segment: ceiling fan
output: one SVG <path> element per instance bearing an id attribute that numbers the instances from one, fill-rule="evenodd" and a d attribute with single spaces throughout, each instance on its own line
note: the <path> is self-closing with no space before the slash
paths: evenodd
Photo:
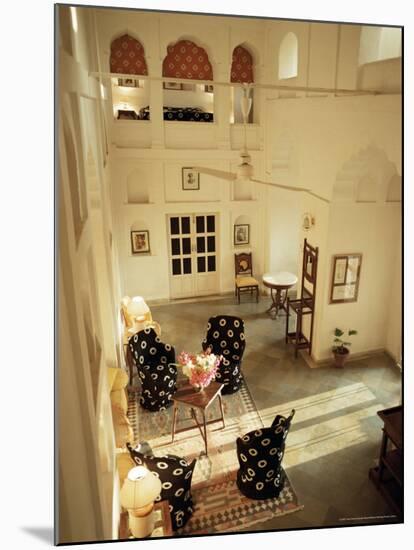
<path id="1" fill-rule="evenodd" d="M 305 192 L 327 203 L 331 201 L 316 194 L 308 188 L 291 186 L 257 179 L 253 177 L 254 171 L 251 161 L 251 157 L 247 149 L 246 140 L 246 126 L 252 103 L 250 95 L 250 86 L 247 84 L 243 84 L 243 95 L 241 98 L 241 109 L 244 127 L 244 145 L 240 152 L 241 163 L 237 167 L 236 172 L 231 172 L 203 167 L 196 166 L 192 168 L 196 172 L 231 181 L 247 181 L 297 192 Z"/>

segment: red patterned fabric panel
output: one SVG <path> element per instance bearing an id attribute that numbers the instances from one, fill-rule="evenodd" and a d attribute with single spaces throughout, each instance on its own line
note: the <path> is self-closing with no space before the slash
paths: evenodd
<path id="1" fill-rule="evenodd" d="M 173 45 L 168 46 L 167 51 L 167 55 L 164 59 L 163 64 L 163 76 L 175 78 L 206 80 L 213 80 L 213 70 L 206 51 L 189 40 L 182 40 Z"/>
<path id="2" fill-rule="evenodd" d="M 144 49 L 140 42 L 126 34 L 114 40 L 111 45 L 110 70 L 113 73 L 131 74 L 142 75 L 147 75 L 148 73 Z"/>
<path id="3" fill-rule="evenodd" d="M 242 83 L 250 83 L 254 82 L 253 73 L 253 62 L 251 54 L 247 50 L 241 46 L 237 46 L 233 52 L 231 72 L 231 82 Z"/>

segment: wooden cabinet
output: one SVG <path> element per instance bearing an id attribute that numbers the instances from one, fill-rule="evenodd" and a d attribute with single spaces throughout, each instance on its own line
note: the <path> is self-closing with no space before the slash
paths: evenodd
<path id="1" fill-rule="evenodd" d="M 370 478 L 375 484 L 377 488 L 385 498 L 392 509 L 398 516 L 402 516 L 403 512 L 403 450 L 402 427 L 402 406 L 398 406 L 382 410 L 377 413 L 383 422 L 383 435 L 382 439 L 378 466 L 370 469 L 369 474 Z"/>

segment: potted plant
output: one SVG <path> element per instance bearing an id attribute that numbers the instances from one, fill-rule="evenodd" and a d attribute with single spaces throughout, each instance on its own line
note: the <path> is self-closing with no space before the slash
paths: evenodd
<path id="1" fill-rule="evenodd" d="M 343 367 L 346 360 L 350 352 L 349 347 L 351 346 L 351 342 L 344 341 L 342 338 L 344 336 L 345 332 L 339 328 L 335 328 L 334 335 L 335 336 L 332 349 L 335 361 L 335 366 L 341 368 Z M 347 335 L 352 336 L 357 334 L 357 331 L 353 329 L 349 329 Z"/>

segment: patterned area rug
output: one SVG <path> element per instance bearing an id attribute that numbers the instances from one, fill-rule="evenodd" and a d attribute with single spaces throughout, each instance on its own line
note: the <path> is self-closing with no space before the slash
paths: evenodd
<path id="1" fill-rule="evenodd" d="M 179 530 L 179 535 L 200 534 L 208 534 L 248 530 L 255 524 L 264 522 L 274 517 L 289 514 L 300 510 L 304 507 L 298 504 L 297 496 L 287 477 L 285 486 L 278 499 L 252 500 L 242 495 L 236 484 L 237 470 L 218 480 L 200 484 L 192 489 L 194 505 L 194 514 L 183 529 Z"/>
<path id="2" fill-rule="evenodd" d="M 142 409 L 138 404 L 137 395 L 129 394 L 128 413 L 134 432 L 135 442 L 141 444 L 144 453 L 157 455 L 172 454 L 185 457 L 188 461 L 197 458 L 192 484 L 192 491 L 194 506 L 194 513 L 188 524 L 178 533 L 183 535 L 194 534 L 207 534 L 236 531 L 247 528 L 275 517 L 301 510 L 303 506 L 298 503 L 297 496 L 287 476 L 286 484 L 278 499 L 253 500 L 243 496 L 238 489 L 235 480 L 239 468 L 236 450 L 236 438 L 252 430 L 263 427 L 262 421 L 245 382 L 236 394 L 223 396 L 224 413 L 226 426 L 223 428 L 221 421 L 208 426 L 208 456 L 205 455 L 204 443 L 199 430 L 189 416 L 189 409 L 183 407 L 179 409 L 177 429 L 191 428 L 176 435 L 174 443 L 171 443 L 172 407 L 165 411 L 151 412 Z M 207 421 L 220 417 L 219 404 L 217 399 L 208 410 Z"/>
<path id="3" fill-rule="evenodd" d="M 189 409 L 185 407 L 179 407 L 177 431 L 186 428 L 191 428 L 175 436 L 175 441 L 171 444 L 172 407 L 165 411 L 153 412 L 146 411 L 138 405 L 136 397 L 130 393 L 128 415 L 134 431 L 135 442 L 143 444 L 143 451 L 157 455 L 172 454 L 185 457 L 188 461 L 197 458 L 197 462 L 193 476 L 193 486 L 198 483 L 214 479 L 238 469 L 238 463 L 236 449 L 236 438 L 243 435 L 247 432 L 263 426 L 259 415 L 246 384 L 243 384 L 240 390 L 235 394 L 223 396 L 223 404 L 226 427 L 224 429 L 221 420 L 208 426 L 208 456 L 205 455 L 203 439 L 197 427 L 189 416 Z M 206 416 L 207 421 L 220 418 L 219 402 L 217 398 L 210 407 Z"/>

